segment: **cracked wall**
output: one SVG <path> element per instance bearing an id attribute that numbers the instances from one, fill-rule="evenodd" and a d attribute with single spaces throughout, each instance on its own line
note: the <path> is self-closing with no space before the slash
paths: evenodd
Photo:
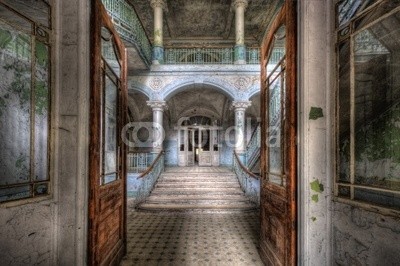
<path id="1" fill-rule="evenodd" d="M 400 260 L 400 219 L 382 215 L 377 213 L 365 210 L 345 204 L 337 202 L 333 204 L 333 214 L 332 219 L 334 251 L 333 258 L 334 265 L 397 265 Z"/>

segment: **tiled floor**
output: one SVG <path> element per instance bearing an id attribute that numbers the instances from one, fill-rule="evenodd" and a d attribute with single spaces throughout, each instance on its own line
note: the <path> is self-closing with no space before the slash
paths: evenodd
<path id="1" fill-rule="evenodd" d="M 157 213 L 151 213 L 132 211 L 128 211 L 128 244 L 127 255 L 121 265 L 228 265 L 263 265 L 258 254 L 259 217 L 258 212 L 228 213 L 198 213 L 194 212 L 174 213 L 161 212 Z"/>

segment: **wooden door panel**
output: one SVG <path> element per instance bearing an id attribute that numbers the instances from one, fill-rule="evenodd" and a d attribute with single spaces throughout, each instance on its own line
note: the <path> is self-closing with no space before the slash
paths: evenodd
<path id="1" fill-rule="evenodd" d="M 126 103 L 127 99 L 126 76 L 127 70 L 126 51 L 107 13 L 100 0 L 92 1 L 91 34 L 91 97 L 90 120 L 90 135 L 89 174 L 90 178 L 89 207 L 88 265 L 118 265 L 126 250 L 126 185 L 126 149 L 118 134 L 126 123 Z"/>
<path id="2" fill-rule="evenodd" d="M 296 265 L 297 258 L 296 203 L 297 170 L 296 131 L 296 88 L 296 1 L 285 1 L 270 28 L 269 33 L 263 42 L 262 50 L 261 91 L 262 142 L 261 159 L 261 173 L 262 177 L 261 188 L 261 257 L 266 265 Z M 277 138 L 279 140 L 273 143 L 269 141 Z M 269 71 L 267 65 L 273 66 Z M 279 144 L 278 148 L 272 145 Z"/>

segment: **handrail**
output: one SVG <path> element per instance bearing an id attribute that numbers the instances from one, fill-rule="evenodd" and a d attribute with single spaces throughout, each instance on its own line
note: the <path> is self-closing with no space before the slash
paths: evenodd
<path id="1" fill-rule="evenodd" d="M 133 195 L 133 205 L 136 206 L 141 202 L 145 201 L 150 194 L 158 180 L 164 170 L 164 153 L 165 152 L 161 151 L 148 169 L 143 173 L 138 176 L 133 176 L 130 181 L 132 186 L 130 191 L 127 193 L 131 193 Z"/>
<path id="2" fill-rule="evenodd" d="M 247 197 L 258 206 L 259 206 L 260 202 L 260 184 L 261 182 L 260 177 L 249 171 L 242 163 L 239 157 L 236 152 L 234 152 L 233 169 L 234 173 L 235 173 L 238 180 L 242 189 Z"/>
<path id="3" fill-rule="evenodd" d="M 138 178 L 142 178 L 149 174 L 154 168 L 158 161 L 162 156 L 164 153 L 164 151 L 161 151 L 153 162 L 146 171 L 141 174 Z"/>
<path id="4" fill-rule="evenodd" d="M 259 176 L 249 171 L 247 167 L 244 166 L 237 154 L 235 150 L 234 152 L 234 155 L 236 158 L 239 165 L 242 169 L 247 174 L 251 177 L 257 180 L 261 179 L 260 178 Z"/>

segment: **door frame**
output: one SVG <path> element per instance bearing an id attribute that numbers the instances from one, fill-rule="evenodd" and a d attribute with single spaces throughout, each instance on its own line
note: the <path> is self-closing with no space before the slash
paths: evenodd
<path id="1" fill-rule="evenodd" d="M 91 30 L 90 34 L 91 48 L 91 61 L 90 102 L 89 151 L 89 204 L 88 237 L 88 265 L 99 265 L 97 264 L 117 265 L 126 251 L 126 147 L 120 137 L 120 131 L 122 127 L 127 121 L 126 111 L 127 99 L 127 57 L 126 50 L 106 10 L 100 0 L 95 0 L 91 2 Z M 120 79 L 121 84 L 117 89 L 117 127 L 116 131 L 117 135 L 117 163 L 116 170 L 120 179 L 100 187 L 100 180 L 102 172 L 103 126 L 103 81 L 103 63 L 101 47 L 101 31 L 103 26 L 110 31 L 115 42 L 115 50 L 120 63 L 121 70 Z M 115 246 L 111 247 L 104 260 L 99 261 L 99 231 L 101 196 L 116 189 L 120 190 L 119 198 L 121 205 L 120 222 L 119 220 L 120 231 L 119 235 L 120 239 Z M 103 204 L 107 203 L 117 199 L 113 198 Z"/>
<path id="2" fill-rule="evenodd" d="M 283 265 L 296 265 L 297 261 L 297 234 L 298 230 L 297 219 L 297 135 L 297 25 L 297 18 L 296 1 L 285 1 L 271 25 L 269 31 L 262 44 L 261 49 L 261 116 L 262 120 L 261 129 L 261 202 L 261 219 L 265 217 L 263 207 L 267 201 L 275 200 L 272 197 L 266 194 L 267 189 L 273 189 L 279 195 L 286 199 L 286 206 L 282 206 L 284 212 L 281 219 L 287 219 L 285 225 L 286 234 L 285 236 L 288 240 L 285 246 L 285 256 Z M 282 25 L 286 25 L 286 49 L 285 53 L 286 59 L 286 94 L 285 118 L 288 119 L 283 128 L 286 134 L 283 140 L 286 157 L 283 167 L 286 178 L 286 189 L 279 188 L 271 186 L 268 181 L 268 144 L 267 140 L 268 126 L 269 93 L 267 84 L 267 72 L 266 67 L 271 54 L 274 41 L 274 34 Z M 274 258 L 268 258 L 267 253 L 261 248 L 261 256 L 263 260 L 268 266 Z M 263 233 L 263 228 L 261 228 L 261 245 L 262 247 Z M 262 226 L 267 221 L 260 221 Z"/>

